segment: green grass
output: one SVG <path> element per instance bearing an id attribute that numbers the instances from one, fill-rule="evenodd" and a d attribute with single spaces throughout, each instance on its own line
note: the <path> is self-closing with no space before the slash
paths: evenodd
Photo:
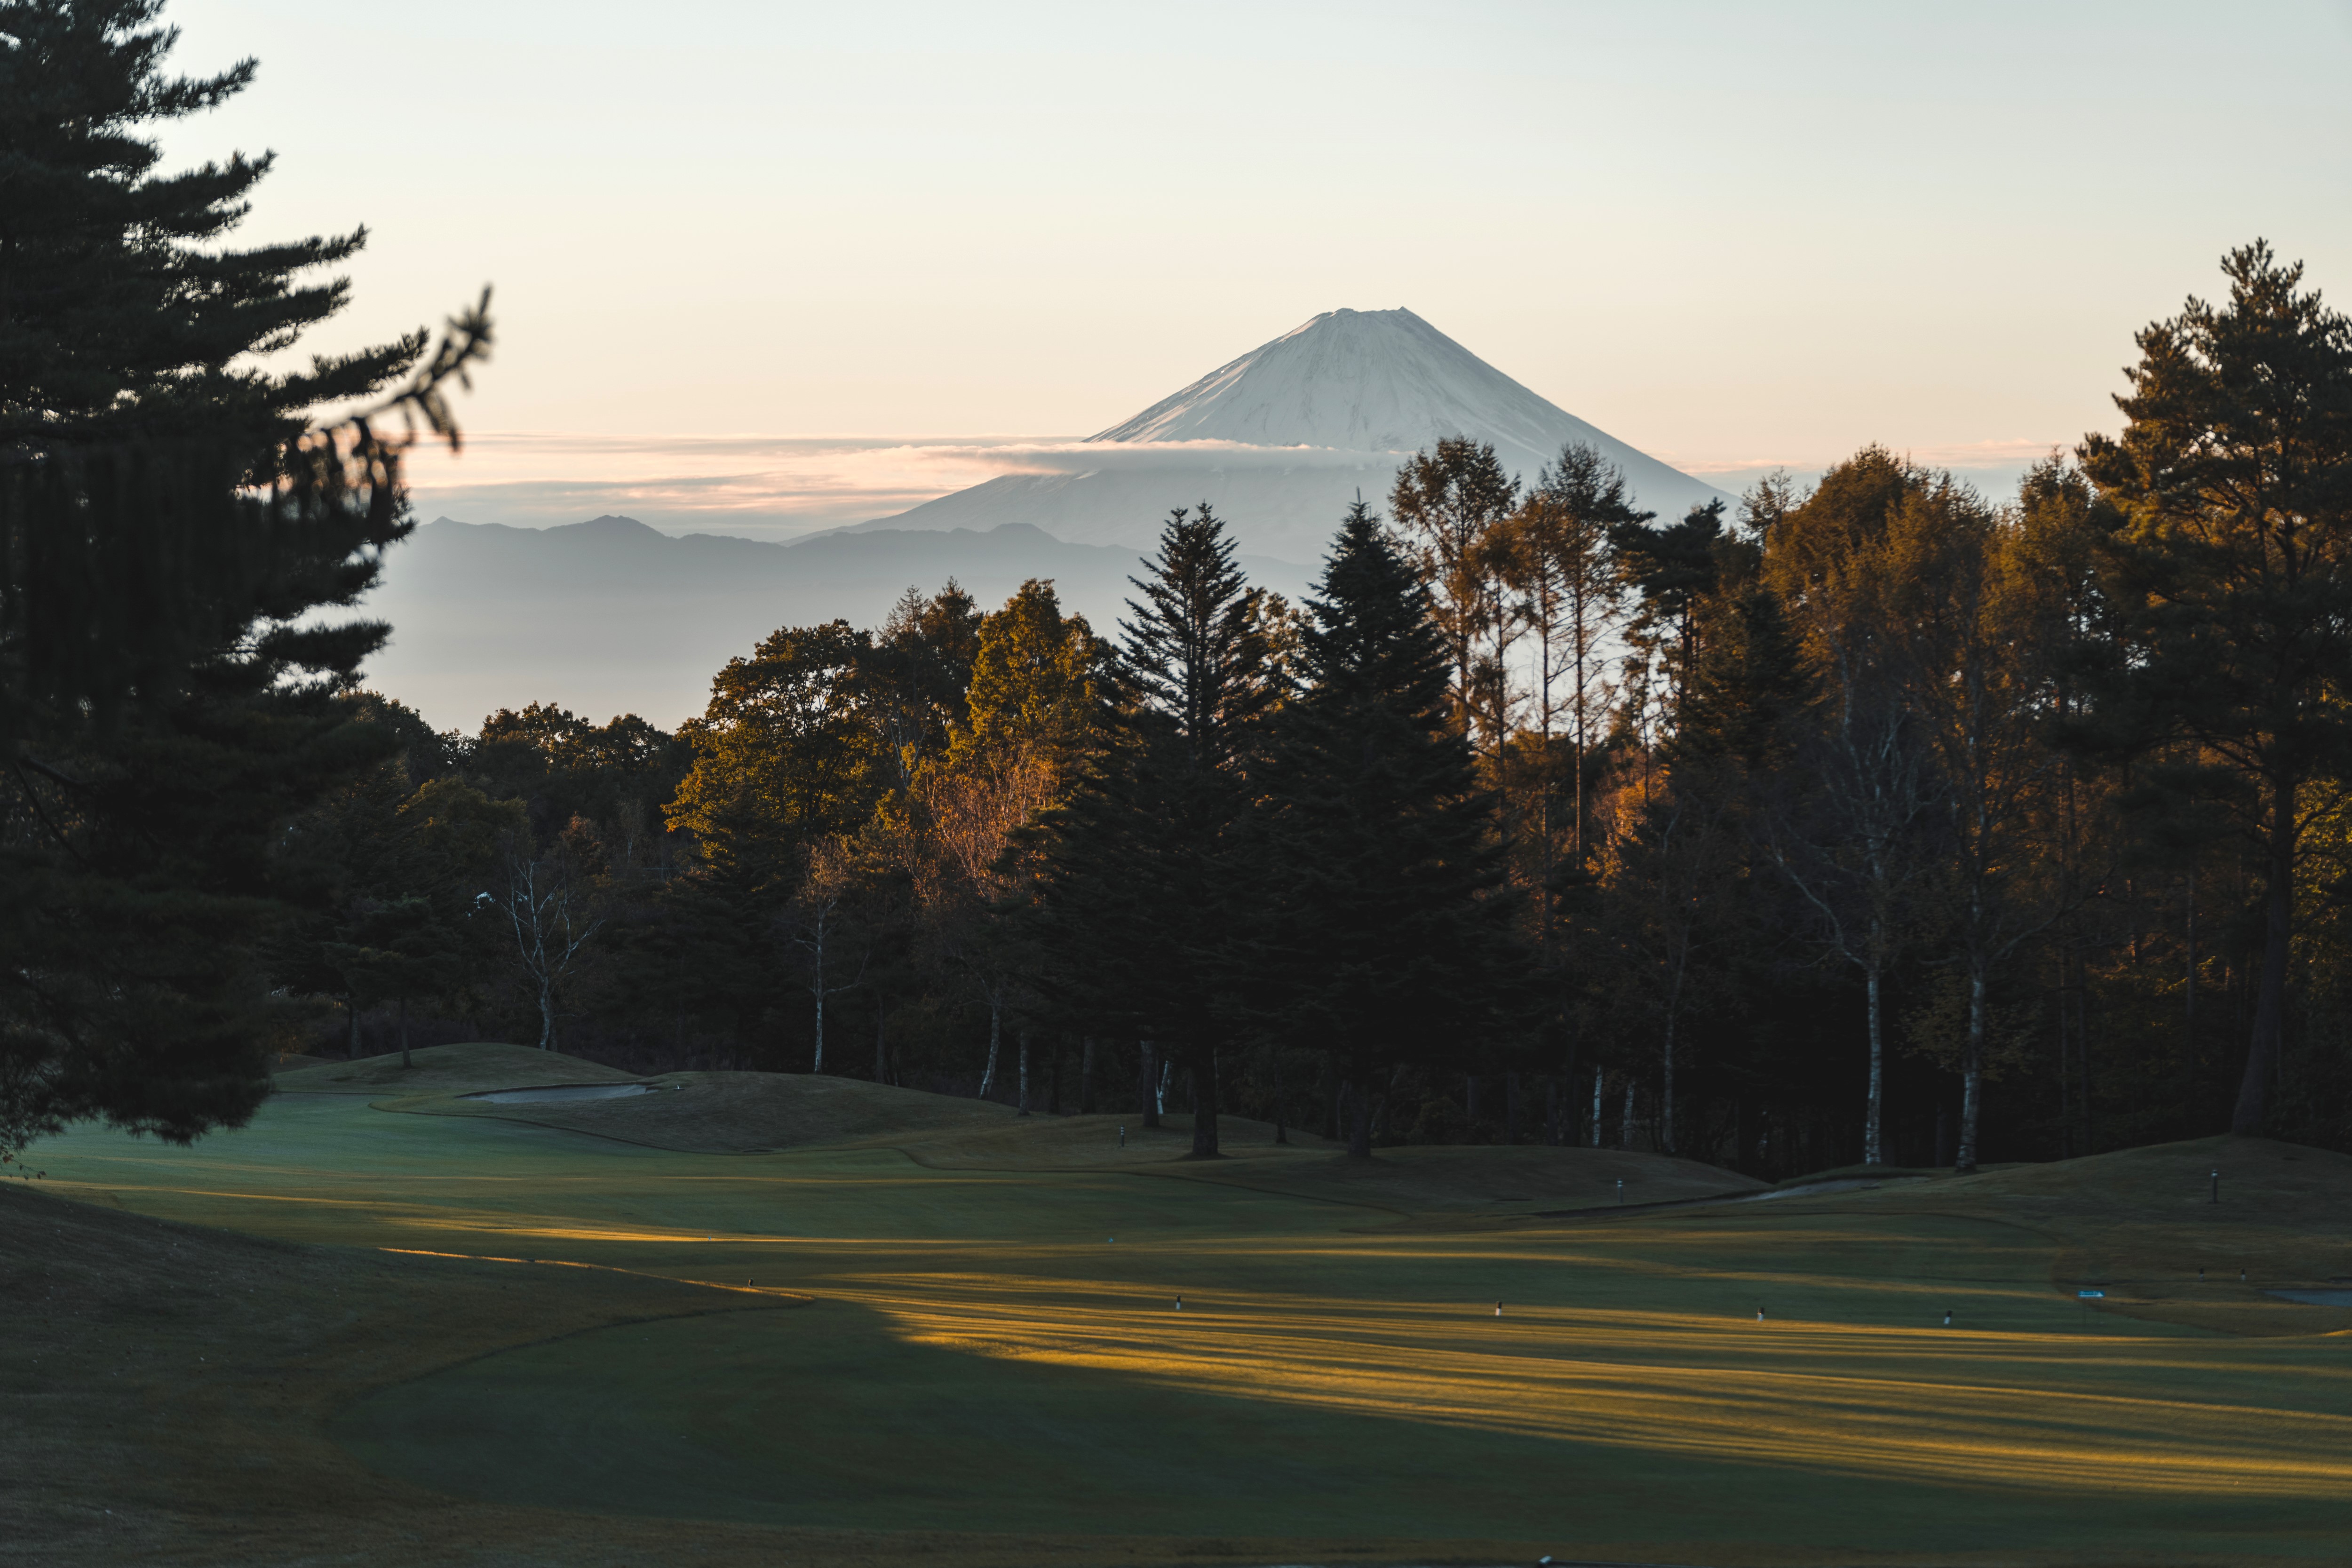
<path id="1" fill-rule="evenodd" d="M 437 1560 L 589 1562 L 631 1561 L 629 1542 L 656 1542 L 664 1561 L 859 1563 L 942 1552 L 960 1563 L 1601 1559 L 1694 1563 L 2242 1561 L 2341 1558 L 2352 1514 L 2352 1313 L 2271 1301 L 2259 1287 L 2352 1274 L 2344 1226 L 2352 1161 L 2282 1145 L 2224 1141 L 1819 1195 L 1614 1215 L 1617 1179 L 1633 1200 L 1752 1193 L 1756 1184 L 1648 1155 L 1524 1148 L 1392 1151 L 1369 1169 L 1242 1123 L 1227 1162 L 1183 1163 L 1178 1132 L 1116 1146 L 1115 1119 L 1037 1119 L 865 1086 L 709 1075 L 659 1103 L 662 1142 L 779 1152 L 705 1152 L 423 1103 L 504 1083 L 593 1081 L 583 1064 L 447 1047 L 406 1079 L 278 1096 L 247 1130 L 183 1151 L 86 1130 L 42 1146 L 48 1184 L 89 1226 L 186 1222 L 299 1245 L 212 1268 L 257 1280 L 238 1327 L 177 1324 L 174 1342 L 269 1333 L 271 1311 L 294 1310 L 315 1395 L 238 1415 L 245 1443 L 369 1535 L 441 1519 Z M 335 1521 L 297 1511 L 240 1547 L 255 1561 L 331 1554 Z M 52 1363 L 96 1378 L 105 1339 L 46 1329 Z M 192 1437 L 147 1467 L 236 1492 Z M 59 1561 L 109 1559 L 46 1513 Z M 170 1273 L 152 1255 L 142 1283 L 77 1286 L 115 1303 Z M 169 1230 L 177 1247 L 255 1247 L 211 1231 Z M 2084 1310 L 2072 1292 L 2095 1274 L 2114 1310 Z M 2223 1205 L 2202 1203 L 2214 1163 L 2226 1164 Z"/>

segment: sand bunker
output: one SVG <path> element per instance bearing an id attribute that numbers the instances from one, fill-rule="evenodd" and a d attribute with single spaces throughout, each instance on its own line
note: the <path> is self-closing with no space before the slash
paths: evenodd
<path id="1" fill-rule="evenodd" d="M 461 1098 L 500 1103 L 539 1103 L 582 1100 L 602 1100 L 657 1092 L 661 1086 L 646 1083 L 611 1083 L 553 1086 L 478 1092 Z"/>

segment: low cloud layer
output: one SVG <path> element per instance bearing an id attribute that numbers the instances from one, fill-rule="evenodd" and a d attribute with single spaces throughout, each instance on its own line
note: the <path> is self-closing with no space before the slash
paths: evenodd
<path id="1" fill-rule="evenodd" d="M 671 532 L 707 531 L 782 537 L 884 517 L 1000 476 L 1192 466 L 1223 468 L 1352 468 L 1391 456 L 1323 448 L 1260 447 L 1225 441 L 1131 444 L 1030 437 L 617 437 L 490 433 L 470 436 L 463 457 L 420 451 L 412 474 L 415 502 L 424 517 L 446 514 L 469 522 L 544 527 L 619 511 Z"/>
<path id="2" fill-rule="evenodd" d="M 1003 475 L 1066 473 L 1196 465 L 1220 470 L 1354 468 L 1394 454 L 1210 441 L 1135 444 L 1015 437 L 666 437 L 488 432 L 470 435 L 462 458 L 421 449 L 412 467 L 414 491 L 420 516 L 447 515 L 469 522 L 545 528 L 611 512 L 630 515 L 670 533 L 712 532 L 777 540 L 887 516 Z M 2053 445 L 2041 440 L 2005 440 L 1910 448 L 1914 460 L 1953 470 L 1991 494 L 2003 493 Z M 1842 453 L 1727 459 L 1663 454 L 1675 467 L 1734 492 L 1780 468 L 1803 481 L 1816 477 Z"/>

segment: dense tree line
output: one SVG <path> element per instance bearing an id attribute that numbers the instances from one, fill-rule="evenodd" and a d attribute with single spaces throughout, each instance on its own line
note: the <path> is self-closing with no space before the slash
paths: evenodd
<path id="1" fill-rule="evenodd" d="M 1342 520 L 1316 595 L 1297 608 L 1246 584 L 1208 506 L 1171 517 L 1113 643 L 1034 583 L 988 614 L 957 589 L 908 596 L 883 628 L 788 627 L 719 674 L 707 713 L 670 738 L 626 718 L 598 731 L 551 708 L 496 716 L 475 739 L 430 736 L 381 702 L 377 721 L 405 725 L 409 798 L 370 806 L 390 822 L 430 797 L 499 827 L 470 874 L 486 940 L 470 1023 L 630 1060 L 814 1068 L 1003 1099 L 1018 1110 L 1189 1111 L 1197 1152 L 1215 1152 L 1221 1110 L 1349 1142 L 1515 1139 L 1633 1144 L 1774 1173 L 1855 1162 L 1927 1164 L 2049 1156 L 2237 1127 L 2340 1144 L 2352 1099 L 2352 996 L 2346 992 L 2346 660 L 2352 634 L 2352 331 L 2259 244 L 2227 258 L 2230 296 L 2142 332 L 2121 435 L 2047 459 L 2003 498 L 1872 447 L 1801 489 L 1783 479 L 1661 523 L 1591 450 L 1574 447 L 1525 484 L 1475 439 L 1443 440 L 1403 468 L 1383 519 L 1360 507 Z M 551 978 L 518 957 L 516 911 L 557 888 L 587 941 Z M 340 994 L 385 1013 L 388 981 L 349 979 Z"/>

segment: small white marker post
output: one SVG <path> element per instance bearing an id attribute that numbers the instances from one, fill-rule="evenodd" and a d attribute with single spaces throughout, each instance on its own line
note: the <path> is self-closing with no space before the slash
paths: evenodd
<path id="1" fill-rule="evenodd" d="M 2077 1294 L 2083 1307 L 2083 1315 L 2086 1328 L 2090 1322 L 2091 1311 L 2091 1303 L 2095 1300 L 2104 1299 L 2105 1293 L 2104 1289 L 2079 1289 Z"/>

